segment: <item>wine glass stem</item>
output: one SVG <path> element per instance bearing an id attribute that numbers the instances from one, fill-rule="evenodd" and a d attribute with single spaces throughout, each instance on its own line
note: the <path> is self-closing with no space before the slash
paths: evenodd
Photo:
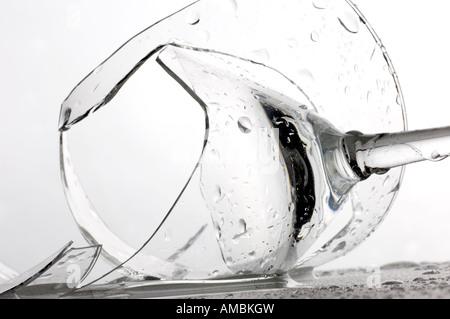
<path id="1" fill-rule="evenodd" d="M 437 161 L 444 159 L 450 155 L 450 126 L 438 128 L 372 135 L 365 135 L 359 132 L 348 132 L 344 138 L 344 146 L 351 165 L 354 170 L 360 177 L 365 178 L 374 173 L 379 174 L 385 173 L 392 168 L 426 160 Z"/>

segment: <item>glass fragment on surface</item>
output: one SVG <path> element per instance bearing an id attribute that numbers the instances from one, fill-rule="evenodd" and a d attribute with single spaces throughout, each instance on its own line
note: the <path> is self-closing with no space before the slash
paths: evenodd
<path id="1" fill-rule="evenodd" d="M 232 293 L 265 289 L 278 289 L 288 287 L 299 287 L 299 284 L 294 282 L 287 277 L 266 276 L 268 277 L 240 278 L 234 278 L 219 280 L 207 280 L 203 281 L 197 280 L 176 280 L 172 281 L 150 280 L 135 280 L 126 277 L 122 277 L 112 281 L 100 284 L 89 285 L 65 295 L 62 297 L 68 299 L 116 299 L 163 298 L 167 297 L 171 298 L 175 297 L 179 298 L 214 294 L 221 293 Z"/>
<path id="2" fill-rule="evenodd" d="M 72 241 L 61 249 L 36 266 L 4 284 L 0 285 L 0 298 L 56 298 L 77 288 L 88 275 L 94 266 L 101 251 L 101 246 L 94 246 L 82 248 L 70 248 Z"/>

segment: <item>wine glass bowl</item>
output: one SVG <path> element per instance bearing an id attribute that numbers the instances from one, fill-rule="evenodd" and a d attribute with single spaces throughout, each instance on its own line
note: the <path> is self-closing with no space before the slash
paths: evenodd
<path id="1" fill-rule="evenodd" d="M 262 77 L 251 80 L 251 71 L 239 87 L 257 88 L 262 95 L 274 87 L 267 96 L 280 102 L 287 91 L 297 89 L 294 100 L 310 123 L 315 123 L 299 106 L 304 106 L 308 112 L 328 121 L 337 132 L 361 131 L 367 134 L 402 131 L 406 129 L 406 118 L 400 86 L 392 64 L 383 45 L 364 17 L 350 1 L 343 0 L 327 1 L 285 1 L 281 4 L 275 1 L 200 0 L 136 35 L 84 79 L 63 102 L 60 119 L 61 145 L 61 165 L 65 191 L 73 215 L 88 242 L 94 245 L 103 245 L 103 255 L 113 264 L 133 276 L 149 276 L 166 279 L 208 279 L 241 276 L 290 273 L 294 277 L 305 269 L 311 269 L 343 255 L 358 245 L 375 230 L 392 206 L 401 183 L 403 168 L 395 168 L 353 184 L 336 201 L 333 182 L 320 160 L 315 162 L 316 171 L 322 171 L 315 178 L 317 204 L 314 213 L 316 223 L 304 224 L 295 231 L 292 206 L 279 204 L 282 211 L 275 216 L 290 218 L 287 239 L 282 242 L 277 239 L 269 248 L 251 240 L 264 241 L 265 236 L 252 238 L 249 220 L 242 217 L 244 210 L 233 212 L 232 226 L 218 231 L 219 221 L 205 213 L 201 218 L 182 215 L 183 197 L 195 196 L 189 190 L 198 173 L 207 174 L 196 166 L 169 212 L 157 222 L 158 226 L 138 248 L 131 247 L 101 220 L 108 212 L 95 210 L 75 173 L 77 163 L 72 163 L 68 143 L 72 128 L 96 111 L 102 112 L 140 68 L 158 54 L 161 62 L 173 76 L 196 74 L 192 72 L 176 72 L 176 67 L 168 66 L 170 48 L 178 48 L 194 54 L 193 61 L 202 60 L 200 51 L 213 52 L 213 62 L 204 64 L 206 73 L 216 66 L 217 55 L 227 56 L 230 68 L 244 61 L 242 71 L 253 70 Z M 192 80 L 178 79 L 191 94 L 209 113 L 211 103 L 204 102 L 206 95 L 194 96 L 200 91 Z M 248 115 L 234 118 L 236 133 L 247 135 L 254 120 Z M 175 247 L 163 240 L 164 229 L 174 224 L 173 230 L 185 245 Z M 223 195 L 222 190 L 216 188 L 217 199 L 211 191 L 204 197 L 209 212 L 220 212 L 215 204 Z M 317 153 L 316 157 L 327 162 L 322 145 L 308 149 Z M 245 203 L 245 193 L 258 188 L 258 183 L 241 189 L 241 202 Z M 218 83 L 231 83 L 240 77 L 235 68 L 227 80 Z M 251 263 L 233 261 L 234 254 L 247 256 Z M 292 176 L 283 182 L 272 180 L 273 184 L 286 189 Z M 235 235 L 238 231 L 249 244 L 240 244 Z M 190 65 L 187 59 L 178 57 L 182 66 Z M 205 133 L 205 148 L 212 137 Z M 276 254 L 280 251 L 289 251 L 295 246 L 294 253 Z M 268 79 L 270 86 L 258 85 Z M 237 94 L 228 100 L 237 100 L 241 97 Z M 219 86 L 216 91 L 230 93 Z M 206 180 L 214 182 L 214 176 Z M 260 260 L 272 260 L 266 264 Z M 282 193 L 289 197 L 289 191 Z M 181 216 L 177 222 L 175 216 Z"/>

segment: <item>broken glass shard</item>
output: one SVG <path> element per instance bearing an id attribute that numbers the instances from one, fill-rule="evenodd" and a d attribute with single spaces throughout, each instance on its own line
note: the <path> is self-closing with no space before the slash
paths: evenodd
<path id="1" fill-rule="evenodd" d="M 34 280 L 35 280 L 54 265 L 59 259 L 63 257 L 64 253 L 68 250 L 72 243 L 72 241 L 58 251 L 39 264 L 27 271 L 14 278 L 10 281 L 5 283 L 0 286 L 0 293 L 10 292 L 16 288 L 30 284 Z"/>
<path id="2" fill-rule="evenodd" d="M 28 271 L 16 277 L 10 281 L 0 286 L 0 298 L 57 298 L 77 288 L 88 275 L 94 266 L 101 251 L 101 246 L 97 246 L 81 248 L 69 248 L 73 243 L 69 243 L 60 250 L 45 260 Z"/>

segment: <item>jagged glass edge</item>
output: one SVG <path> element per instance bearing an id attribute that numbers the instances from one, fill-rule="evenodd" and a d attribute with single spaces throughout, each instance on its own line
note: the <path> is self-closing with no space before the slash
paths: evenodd
<path id="1" fill-rule="evenodd" d="M 65 253 L 73 243 L 71 240 L 70 242 L 60 249 L 55 253 L 37 265 L 33 267 L 29 270 L 21 274 L 17 277 L 5 283 L 0 286 L 0 296 L 5 293 L 10 292 L 15 289 L 21 286 L 25 286 L 29 284 L 40 276 L 52 267 L 59 260 L 63 257 Z"/>
<path id="2" fill-rule="evenodd" d="M 45 275 L 52 271 L 56 266 L 61 268 L 69 262 L 59 266 L 59 263 L 64 257 L 69 256 L 71 252 L 83 250 L 90 250 L 94 249 L 94 253 L 90 256 L 91 260 L 85 269 L 80 269 L 80 277 L 77 283 L 79 285 L 86 279 L 96 263 L 100 254 L 101 246 L 92 246 L 80 248 L 70 248 L 74 242 L 71 241 L 62 248 L 42 262 L 4 284 L 0 285 L 0 298 L 21 298 L 22 295 L 30 297 L 29 289 L 31 287 L 35 288 L 33 290 L 34 297 L 40 297 L 44 296 L 49 297 L 58 297 L 58 293 L 63 291 L 76 289 L 76 287 L 70 288 L 67 284 L 70 273 L 66 272 L 65 277 L 63 276 L 61 281 L 54 285 L 65 285 L 66 289 L 59 289 L 54 287 L 50 291 L 46 285 L 37 283 L 37 284 L 33 286 L 33 284 Z M 57 271 L 58 275 L 62 273 L 61 271 Z M 36 290 L 38 291 L 36 295 Z"/>

